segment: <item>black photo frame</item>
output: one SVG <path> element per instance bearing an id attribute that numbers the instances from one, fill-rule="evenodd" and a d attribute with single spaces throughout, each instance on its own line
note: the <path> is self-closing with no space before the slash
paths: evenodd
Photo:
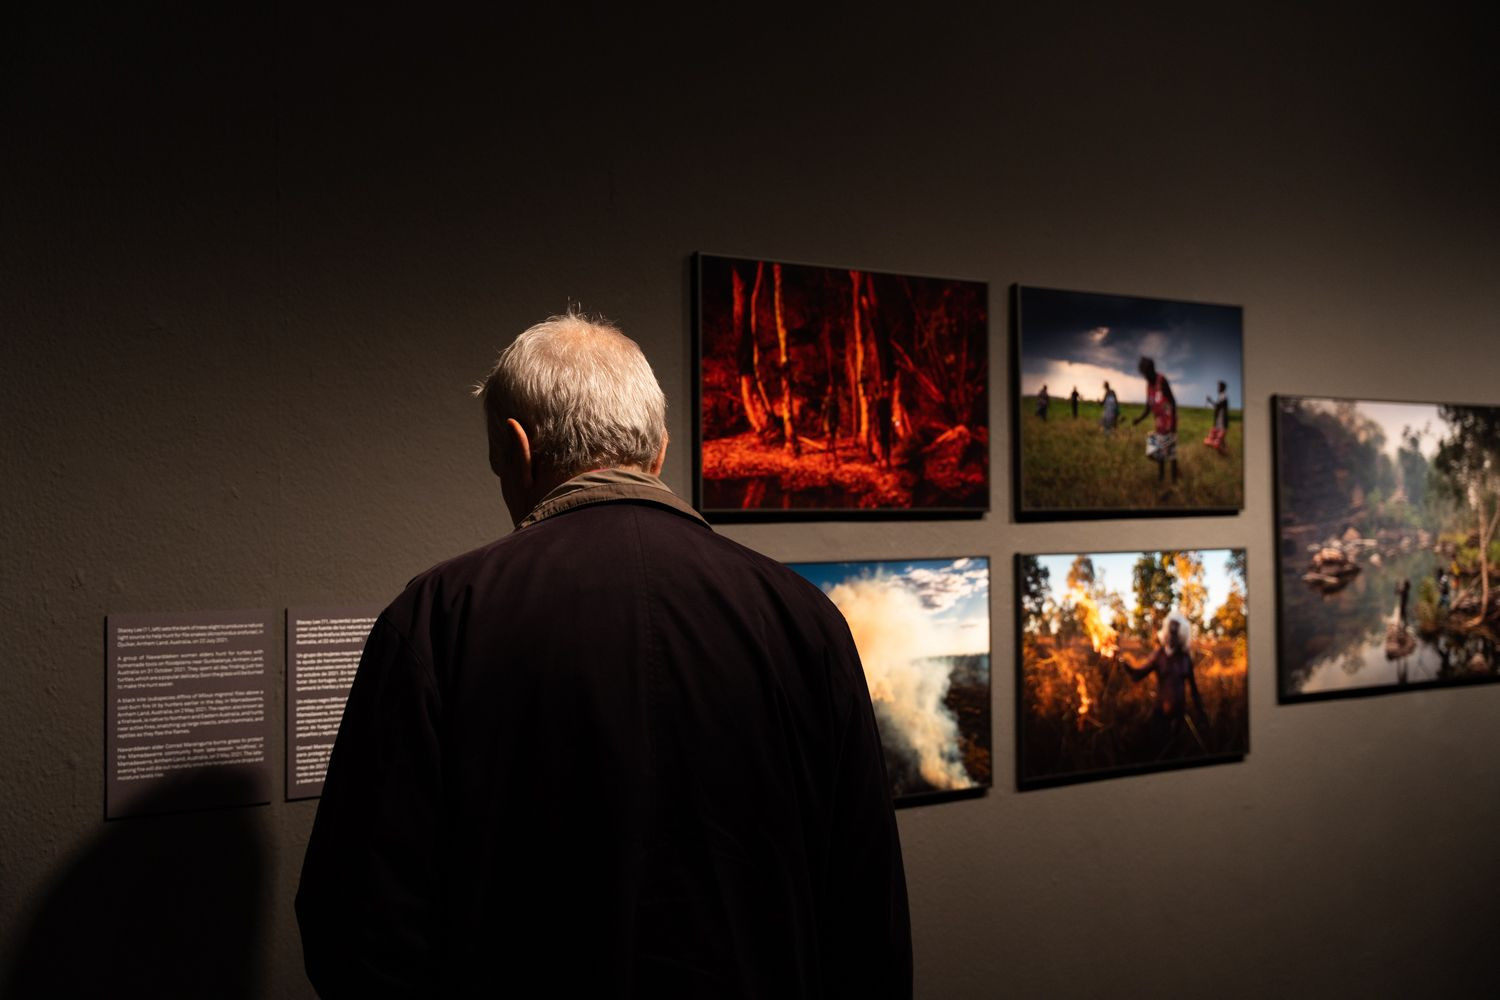
<path id="1" fill-rule="evenodd" d="M 787 564 L 826 593 L 845 616 L 862 660 L 883 746 L 893 802 L 899 807 L 979 796 L 992 785 L 992 689 L 991 568 L 987 556 L 966 556 L 923 559 L 796 562 Z"/>
<path id="2" fill-rule="evenodd" d="M 699 253 L 694 256 L 694 488 L 696 505 L 710 519 L 722 521 L 945 517 L 980 517 L 990 509 L 988 288 L 983 282 Z"/>
<path id="3" fill-rule="evenodd" d="M 1278 700 L 1287 703 L 1469 685 L 1500 680 L 1496 636 L 1500 631 L 1497 524 L 1500 516 L 1500 406 L 1280 395 L 1272 397 L 1277 541 Z"/>
<path id="4" fill-rule="evenodd" d="M 1015 517 L 1020 521 L 1236 514 L 1244 505 L 1243 313 L 1237 306 L 1014 285 L 1012 291 L 1011 426 Z M 1139 367 L 1149 356 L 1177 403 L 1173 415 L 1151 413 L 1143 430 L 1148 384 Z M 1176 429 L 1168 435 L 1163 420 L 1171 420 Z"/>
<path id="5" fill-rule="evenodd" d="M 1246 550 L 1242 548 L 1019 554 L 1016 558 L 1016 737 L 1017 787 L 1023 790 L 1157 771 L 1241 760 L 1249 751 L 1249 691 Z M 1168 656 L 1167 619 L 1181 615 L 1177 634 L 1190 668 Z"/>

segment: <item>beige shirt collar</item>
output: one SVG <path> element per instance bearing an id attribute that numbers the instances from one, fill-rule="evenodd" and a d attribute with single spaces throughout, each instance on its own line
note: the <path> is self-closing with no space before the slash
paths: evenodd
<path id="1" fill-rule="evenodd" d="M 645 501 L 672 509 L 707 525 L 699 513 L 670 490 L 659 477 L 642 471 L 619 468 L 612 468 L 585 472 L 566 481 L 549 492 L 517 526 L 517 531 L 560 513 L 584 506 L 611 501 Z"/>

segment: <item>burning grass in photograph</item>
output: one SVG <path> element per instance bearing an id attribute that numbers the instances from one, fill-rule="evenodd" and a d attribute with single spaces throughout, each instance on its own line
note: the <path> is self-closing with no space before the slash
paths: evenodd
<path id="1" fill-rule="evenodd" d="M 1170 766 L 1187 762 L 1242 756 L 1248 749 L 1247 653 L 1244 550 L 1177 551 L 1020 556 L 1021 640 L 1018 711 L 1020 781 L 1023 786 Z"/>

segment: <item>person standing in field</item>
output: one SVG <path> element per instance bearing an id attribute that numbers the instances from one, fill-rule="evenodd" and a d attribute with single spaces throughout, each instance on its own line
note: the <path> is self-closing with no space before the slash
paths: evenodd
<path id="1" fill-rule="evenodd" d="M 1154 433 L 1148 434 L 1146 456 L 1158 464 L 1158 484 L 1165 481 L 1166 466 L 1170 463 L 1172 485 L 1179 481 L 1179 468 L 1176 454 L 1177 434 L 1177 414 L 1174 396 L 1166 376 L 1157 371 L 1153 358 L 1142 356 L 1137 368 L 1146 381 L 1147 392 L 1145 405 L 1140 415 L 1133 421 L 1136 426 L 1149 416 L 1155 416 Z"/>
<path id="2" fill-rule="evenodd" d="M 1116 394 L 1109 383 L 1104 381 L 1104 396 L 1101 402 L 1102 410 L 1100 421 L 1101 428 L 1107 433 L 1112 432 L 1117 422 L 1119 413 L 1119 404 Z"/>
<path id="3" fill-rule="evenodd" d="M 1044 384 L 1039 391 L 1036 398 L 1036 415 L 1044 421 L 1047 419 L 1050 400 L 1046 384 Z"/>
<path id="4" fill-rule="evenodd" d="M 1202 729 L 1207 727 L 1207 717 L 1194 674 L 1191 652 L 1192 626 L 1181 612 L 1173 611 L 1164 621 L 1157 635 L 1158 644 L 1150 659 L 1139 667 L 1133 666 L 1121 656 L 1118 661 L 1132 681 L 1139 683 L 1152 674 L 1156 674 L 1156 691 L 1151 725 L 1153 749 L 1161 755 L 1179 739 L 1183 728 L 1189 729 L 1197 746 L 1203 750 Z M 1189 696 L 1192 704 L 1190 713 L 1188 706 Z"/>
<path id="5" fill-rule="evenodd" d="M 1074 386 L 1069 397 L 1071 406 L 1071 418 L 1077 420 L 1079 413 L 1079 404 L 1080 396 L 1076 386 Z"/>
<path id="6" fill-rule="evenodd" d="M 1218 383 L 1218 397 L 1206 399 L 1213 407 L 1212 429 L 1205 439 L 1204 444 L 1223 454 L 1227 454 L 1225 443 L 1228 428 L 1229 414 L 1226 383 L 1220 379 Z"/>

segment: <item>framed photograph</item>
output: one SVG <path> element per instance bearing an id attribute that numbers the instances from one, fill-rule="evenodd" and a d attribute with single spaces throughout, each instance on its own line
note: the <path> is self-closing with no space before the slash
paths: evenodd
<path id="1" fill-rule="evenodd" d="M 1500 624 L 1500 407 L 1284 396 L 1273 397 L 1278 544 L 1278 690 L 1283 702 L 1492 681 L 1497 678 L 1496 640 Z"/>
<path id="2" fill-rule="evenodd" d="M 983 556 L 931 560 L 793 563 L 790 567 L 822 589 L 845 616 L 862 660 L 883 745 L 893 800 L 900 805 L 976 795 L 991 785 L 989 561 Z"/>
<path id="3" fill-rule="evenodd" d="M 1244 549 L 1196 550 L 1018 555 L 1018 631 L 1020 648 L 1017 699 L 1018 783 L 1021 789 L 1242 758 L 1248 751 L 1246 553 Z"/>
<path id="4" fill-rule="evenodd" d="M 1242 309 L 1232 306 L 1018 286 L 1014 290 L 1013 414 L 1017 520 L 1234 513 L 1242 509 L 1244 496 L 1242 352 Z"/>
<path id="5" fill-rule="evenodd" d="M 699 254 L 695 261 L 697 345 L 695 484 L 699 510 L 721 520 L 807 517 L 977 515 L 989 509 L 989 472 L 987 287 L 985 283 Z"/>

